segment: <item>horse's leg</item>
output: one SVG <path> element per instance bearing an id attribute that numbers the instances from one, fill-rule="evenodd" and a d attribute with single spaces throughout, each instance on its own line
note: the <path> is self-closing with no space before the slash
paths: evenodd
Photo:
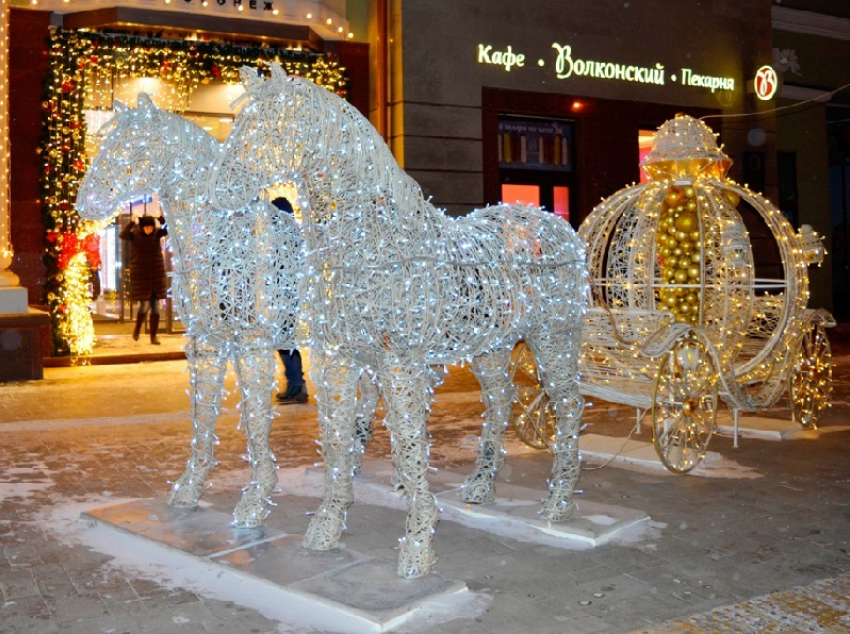
<path id="1" fill-rule="evenodd" d="M 358 371 L 350 361 L 338 354 L 327 354 L 318 348 L 311 351 L 311 377 L 315 386 L 321 447 L 324 464 L 324 490 L 321 505 L 311 520 L 302 543 L 305 548 L 316 550 L 329 550 L 337 547 L 344 528 L 346 510 L 354 500 L 353 488 L 354 416 L 355 411 Z"/>
<path id="2" fill-rule="evenodd" d="M 400 577 L 414 578 L 426 575 L 437 560 L 431 544 L 438 519 L 438 511 L 435 499 L 430 490 L 427 478 L 430 442 L 426 425 L 433 395 L 426 365 L 423 360 L 413 361 L 396 357 L 382 360 L 378 368 L 378 384 L 386 406 L 385 424 L 391 435 L 392 453 L 397 475 L 404 490 L 408 508 L 405 537 L 401 539 L 397 571 Z"/>
<path id="3" fill-rule="evenodd" d="M 482 400 L 485 406 L 485 418 L 479 443 L 479 448 L 474 471 L 466 478 L 461 494 L 461 499 L 466 502 L 476 504 L 491 502 L 495 499 L 495 478 L 504 464 L 505 454 L 503 440 L 504 431 L 509 423 L 514 392 L 509 372 L 510 350 L 499 350 L 473 358 L 472 369 L 482 389 Z"/>
<path id="4" fill-rule="evenodd" d="M 352 458 L 355 473 L 359 472 L 362 464 L 362 457 L 373 436 L 373 428 L 379 396 L 378 388 L 374 375 L 368 370 L 363 370 L 358 381 L 359 394 L 355 414 L 354 448 Z"/>
<path id="5" fill-rule="evenodd" d="M 554 445 L 554 457 L 548 495 L 543 501 L 541 518 L 553 521 L 563 521 L 571 518 L 575 510 L 574 489 L 580 473 L 579 434 L 584 402 L 579 390 L 578 375 L 578 360 L 580 349 L 581 325 L 579 321 L 570 329 L 529 336 L 526 341 L 537 362 L 544 388 L 554 407 L 556 418 L 556 437 Z"/>
<path id="6" fill-rule="evenodd" d="M 234 355 L 233 364 L 241 392 L 240 409 L 240 425 L 247 439 L 248 457 L 252 475 L 251 481 L 243 490 L 242 496 L 233 513 L 233 525 L 237 527 L 256 527 L 262 525 L 269 513 L 272 505 L 271 496 L 277 484 L 275 458 L 271 450 L 269 438 L 273 416 L 270 397 L 275 381 L 275 369 L 274 350 L 260 345 L 248 346 L 238 346 Z"/>
<path id="7" fill-rule="evenodd" d="M 167 504 L 174 507 L 194 508 L 204 491 L 206 479 L 211 469 L 217 464 L 213 454 L 217 439 L 215 432 L 216 424 L 220 414 L 227 363 L 221 350 L 207 345 L 199 345 L 195 336 L 186 336 L 185 351 L 190 372 L 190 389 L 191 393 L 190 414 L 193 426 L 193 436 L 190 455 L 185 471 L 173 485 L 167 497 Z"/>

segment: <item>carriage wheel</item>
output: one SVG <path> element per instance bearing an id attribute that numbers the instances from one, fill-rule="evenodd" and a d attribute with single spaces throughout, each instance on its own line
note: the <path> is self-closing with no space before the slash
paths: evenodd
<path id="1" fill-rule="evenodd" d="M 521 440 L 531 447 L 540 450 L 553 448 L 556 431 L 556 420 L 554 408 L 543 388 L 539 377 L 535 360 L 528 346 L 523 342 L 518 345 L 513 352 L 511 362 L 511 378 L 515 391 L 515 399 L 513 405 L 513 425 Z"/>
<path id="2" fill-rule="evenodd" d="M 653 398 L 652 418 L 653 424 L 653 443 L 663 464 L 673 473 L 686 473 L 695 467 L 703 458 L 715 427 L 718 402 L 718 374 L 712 358 L 703 344 L 691 337 L 677 341 L 663 357 L 658 371 Z"/>
<path id="3" fill-rule="evenodd" d="M 789 377 L 789 403 L 793 420 L 807 430 L 816 429 L 819 420 L 830 403 L 832 387 L 831 347 L 823 325 L 819 323 L 812 323 L 803 335 L 795 366 Z"/>

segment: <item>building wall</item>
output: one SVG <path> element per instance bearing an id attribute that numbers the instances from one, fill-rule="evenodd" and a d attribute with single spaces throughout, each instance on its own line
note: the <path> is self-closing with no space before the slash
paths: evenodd
<path id="1" fill-rule="evenodd" d="M 648 0 L 637 3 L 608 3 L 595 0 L 541 0 L 524 4 L 497 0 L 485 3 L 470 0 L 406 0 L 392 3 L 391 12 L 401 14 L 401 20 L 393 21 L 392 39 L 401 45 L 398 63 L 403 64 L 403 73 L 392 72 L 393 82 L 404 81 L 394 92 L 391 145 L 408 173 L 419 182 L 436 203 L 458 213 L 489 202 L 483 185 L 482 96 L 484 87 L 539 94 L 549 94 L 676 106 L 687 113 L 690 108 L 730 113 L 756 108 L 745 86 L 760 65 L 771 61 L 770 7 L 762 0 L 720 0 L 713 2 Z M 665 85 L 585 77 L 555 78 L 555 43 L 571 46 L 572 58 L 653 68 L 659 63 L 664 67 Z M 525 65 L 507 70 L 499 65 L 479 63 L 479 44 L 526 55 Z M 735 78 L 734 92 L 682 85 L 683 67 L 704 75 Z M 732 142 L 722 137 L 732 158 L 746 150 L 747 122 L 722 122 Z M 636 178 L 633 165 L 627 172 L 615 170 L 605 177 L 624 186 Z M 604 137 L 605 151 L 617 154 L 617 138 Z M 761 122 L 767 134 L 766 148 L 773 147 L 773 124 Z"/>
<path id="2" fill-rule="evenodd" d="M 817 8 L 839 15 L 841 9 L 848 15 L 837 22 L 836 37 L 776 30 L 773 35 L 775 49 L 785 52 L 785 57 L 793 62 L 783 73 L 784 87 L 795 89 L 794 99 L 778 99 L 776 106 L 787 108 L 777 117 L 778 151 L 794 153 L 796 157 L 799 216 L 799 224 L 809 224 L 826 239 L 827 255 L 821 268 L 810 267 L 811 306 L 833 309 L 833 257 L 831 241 L 835 229 L 831 222 L 830 204 L 828 118 L 826 105 L 818 102 L 796 105 L 805 100 L 838 88 L 850 82 L 850 71 L 846 62 L 850 57 L 850 41 L 839 33 L 850 15 L 844 3 L 821 2 Z M 831 97 L 828 102 L 841 113 L 850 113 L 850 92 L 845 91 Z M 798 6 L 810 10 L 816 7 Z"/>
<path id="3" fill-rule="evenodd" d="M 44 231 L 40 198 L 40 179 L 41 160 L 36 152 L 43 130 L 42 108 L 43 86 L 47 70 L 47 37 L 51 14 L 44 12 L 10 9 L 10 90 L 11 197 L 11 240 L 15 254 L 11 269 L 20 277 L 21 285 L 28 289 L 28 300 L 30 304 L 40 305 L 46 303 L 42 292 L 46 271 L 43 261 L 44 249 Z"/>

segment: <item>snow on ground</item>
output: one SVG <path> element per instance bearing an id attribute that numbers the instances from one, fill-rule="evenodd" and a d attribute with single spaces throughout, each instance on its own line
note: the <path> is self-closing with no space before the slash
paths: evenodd
<path id="1" fill-rule="evenodd" d="M 94 522 L 81 519 L 81 514 L 102 507 L 135 501 L 103 495 L 85 502 L 53 498 L 55 504 L 40 511 L 34 517 L 36 525 L 65 546 L 83 546 L 112 557 L 107 565 L 121 569 L 123 573 L 153 581 L 170 590 L 185 589 L 207 598 L 231 602 L 256 611 L 268 618 L 279 622 L 278 632 L 285 634 L 320 632 L 344 632 L 353 634 L 379 631 L 373 623 L 347 612 L 335 611 L 314 599 L 281 591 L 265 581 L 238 574 L 224 574 L 221 566 L 198 557 L 160 546 L 153 541 L 103 527 Z M 387 625 L 387 632 L 402 626 L 405 632 L 424 631 L 463 614 L 465 618 L 474 619 L 486 610 L 491 600 L 487 594 L 464 591 L 429 602 L 412 614 Z M 27 499 L 32 493 L 50 488 L 53 482 L 49 481 L 35 483 L 12 483 L 0 481 L 0 496 Z M 298 490 L 313 495 L 318 495 L 315 485 L 299 485 L 297 470 L 284 470 L 281 485 L 288 491 Z M 244 483 L 247 471 L 218 474 L 221 482 Z"/>

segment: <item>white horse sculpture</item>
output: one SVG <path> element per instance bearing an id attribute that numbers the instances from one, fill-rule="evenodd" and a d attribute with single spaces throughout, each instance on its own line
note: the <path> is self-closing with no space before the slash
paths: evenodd
<path id="1" fill-rule="evenodd" d="M 312 377 L 316 385 L 325 473 L 324 498 L 305 535 L 304 546 L 314 549 L 336 548 L 344 528 L 345 509 L 353 501 L 351 456 L 356 367 L 374 367 L 386 406 L 385 422 L 391 433 L 393 458 L 409 509 L 397 570 L 406 579 L 427 574 L 436 559 L 431 542 L 439 514 L 427 481 L 429 440 L 426 425 L 433 394 L 427 377 L 427 366 L 472 358 L 487 410 L 475 471 L 467 478 L 462 496 L 471 503 L 493 500 L 493 481 L 504 459 L 502 435 L 509 419 L 513 391 L 508 370 L 510 350 L 522 336 L 534 353 L 558 418 L 554 465 L 542 517 L 563 521 L 574 512 L 573 491 L 579 474 L 578 435 L 583 403 L 577 384 L 579 340 L 586 303 L 587 277 L 583 245 L 566 221 L 536 208 L 504 205 L 482 209 L 464 218 L 452 219 L 426 201 L 418 185 L 400 168 L 376 130 L 347 102 L 306 80 L 287 75 L 274 64 L 270 80 L 248 82 L 245 103 L 212 175 L 210 200 L 221 208 L 242 207 L 265 187 L 282 180 L 295 182 L 299 188 L 308 263 L 301 288 L 312 345 Z"/>
<path id="2" fill-rule="evenodd" d="M 170 490 L 167 503 L 177 507 L 195 507 L 204 490 L 208 474 L 215 465 L 216 424 L 220 414 L 227 363 L 231 361 L 241 390 L 240 425 L 247 438 L 252 478 L 234 512 L 234 526 L 249 527 L 261 525 L 269 513 L 270 497 L 277 483 L 275 460 L 268 443 L 273 414 L 269 397 L 275 384 L 275 350 L 294 348 L 294 319 L 298 313 L 297 286 L 303 263 L 301 231 L 290 215 L 265 202 L 253 201 L 237 212 L 217 212 L 200 197 L 201 186 L 221 147 L 217 141 L 194 123 L 156 107 L 147 95 L 140 93 L 137 108 L 116 107 L 116 115 L 106 129 L 106 137 L 78 192 L 76 207 L 81 216 L 100 220 L 113 214 L 122 203 L 152 192 L 158 194 L 169 226 L 170 243 L 176 265 L 172 281 L 172 294 L 178 314 L 186 327 L 186 355 L 190 371 L 191 415 L 194 431 L 187 468 Z"/>

